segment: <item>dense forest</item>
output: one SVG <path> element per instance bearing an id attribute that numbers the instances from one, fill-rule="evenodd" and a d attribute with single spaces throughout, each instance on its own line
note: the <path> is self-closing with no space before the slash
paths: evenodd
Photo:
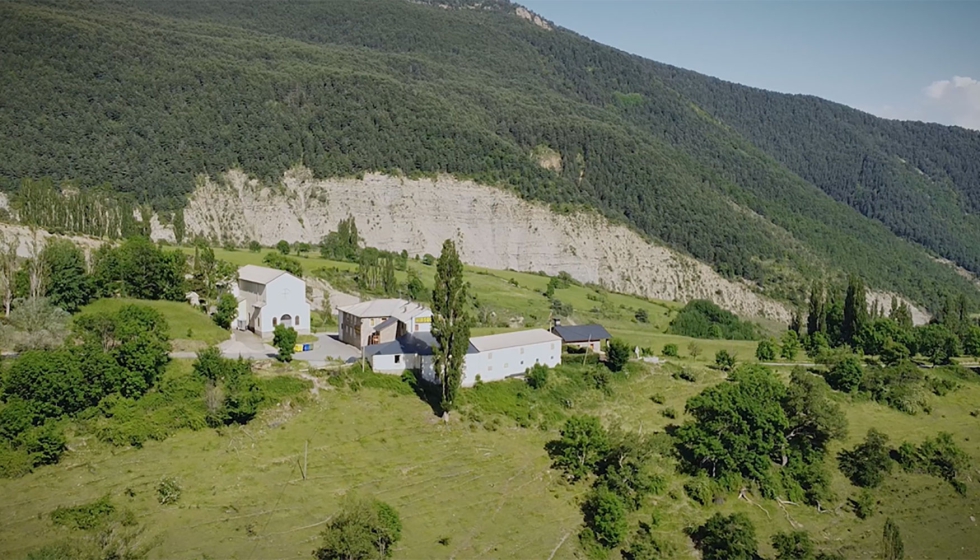
<path id="1" fill-rule="evenodd" d="M 0 68 L 8 78 L 0 108 L 0 188 L 14 192 L 28 179 L 48 178 L 84 189 L 104 186 L 164 213 L 180 208 L 198 176 L 238 167 L 266 182 L 276 182 L 284 170 L 302 163 L 320 177 L 356 175 L 363 172 L 448 173 L 506 187 L 561 209 L 587 205 L 710 264 L 726 276 L 747 278 L 771 295 L 802 303 L 811 276 L 857 274 L 873 287 L 898 291 L 936 310 L 952 291 L 980 304 L 980 293 L 921 247 L 972 270 L 980 270 L 977 172 L 978 134 L 948 127 L 891 123 L 823 101 L 759 92 L 630 56 L 563 30 L 547 31 L 513 15 L 512 3 L 483 1 L 485 10 L 444 9 L 398 0 L 327 0 L 307 3 L 243 2 L 174 3 L 149 0 L 75 3 L 52 0 L 0 5 Z M 561 169 L 543 169 L 532 156 L 542 145 L 561 154 Z"/>

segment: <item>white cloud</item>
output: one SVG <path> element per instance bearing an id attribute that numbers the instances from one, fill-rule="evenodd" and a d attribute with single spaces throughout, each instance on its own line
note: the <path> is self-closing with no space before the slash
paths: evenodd
<path id="1" fill-rule="evenodd" d="M 980 130 L 980 81 L 969 77 L 955 76 L 950 80 L 943 80 L 935 81 L 924 89 L 926 99 L 923 109 L 928 119 Z"/>

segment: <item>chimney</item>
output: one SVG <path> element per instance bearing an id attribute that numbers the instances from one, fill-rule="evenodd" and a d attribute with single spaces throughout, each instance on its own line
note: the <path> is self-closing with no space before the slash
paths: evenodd
<path id="1" fill-rule="evenodd" d="M 555 317 L 552 319 L 553 327 L 560 327 L 561 325 L 561 320 L 559 317 Z"/>

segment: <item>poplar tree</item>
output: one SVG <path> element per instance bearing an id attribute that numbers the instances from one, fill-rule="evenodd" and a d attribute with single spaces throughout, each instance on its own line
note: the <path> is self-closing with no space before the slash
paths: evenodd
<path id="1" fill-rule="evenodd" d="M 898 527 L 891 518 L 887 518 L 884 526 L 882 539 L 883 543 L 883 548 L 882 557 L 886 560 L 902 560 L 904 557 L 904 545 Z"/>
<path id="2" fill-rule="evenodd" d="M 8 237 L 8 234 L 0 234 L 0 295 L 2 295 L 5 316 L 10 316 L 11 306 L 14 298 L 15 284 L 15 276 L 18 270 L 17 248 L 19 243 L 16 236 Z"/>
<path id="3" fill-rule="evenodd" d="M 457 392 L 461 383 L 464 361 L 469 344 L 471 319 L 466 312 L 467 286 L 463 278 L 463 265 L 460 259 L 454 242 L 447 239 L 443 245 L 442 252 L 438 260 L 432 301 L 433 317 L 432 332 L 436 342 L 434 350 L 434 362 L 436 374 L 442 389 L 442 408 L 446 411 L 451 410 Z"/>
<path id="4" fill-rule="evenodd" d="M 843 321 L 841 327 L 841 341 L 847 344 L 853 345 L 854 339 L 861 328 L 868 320 L 868 316 L 865 287 L 861 280 L 852 276 L 849 281 L 844 303 L 843 314 Z"/>

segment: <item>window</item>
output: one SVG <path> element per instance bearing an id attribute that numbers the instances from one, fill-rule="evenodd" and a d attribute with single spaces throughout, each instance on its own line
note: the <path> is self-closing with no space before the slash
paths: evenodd
<path id="1" fill-rule="evenodd" d="M 525 349 L 526 348 L 522 347 L 520 349 L 520 354 L 524 355 L 523 354 L 525 353 Z"/>
<path id="2" fill-rule="evenodd" d="M 399 364 L 401 361 L 401 355 L 395 355 L 394 358 L 394 362 L 395 364 Z"/>
<path id="3" fill-rule="evenodd" d="M 417 332 L 419 331 L 419 326 L 420 325 L 416 324 L 414 326 L 414 331 Z"/>
<path id="4" fill-rule="evenodd" d="M 492 371 L 492 365 L 488 365 L 487 367 L 487 371 Z"/>
<path id="5" fill-rule="evenodd" d="M 275 317 L 273 317 L 272 321 L 273 327 L 277 326 L 278 322 L 278 319 Z"/>
<path id="6" fill-rule="evenodd" d="M 554 350 L 555 345 L 553 344 L 555 343 L 551 343 L 550 348 L 552 350 Z"/>
<path id="7" fill-rule="evenodd" d="M 297 317 L 294 317 L 294 325 L 297 327 L 301 326 L 300 325 L 300 320 L 299 316 L 295 316 Z"/>

